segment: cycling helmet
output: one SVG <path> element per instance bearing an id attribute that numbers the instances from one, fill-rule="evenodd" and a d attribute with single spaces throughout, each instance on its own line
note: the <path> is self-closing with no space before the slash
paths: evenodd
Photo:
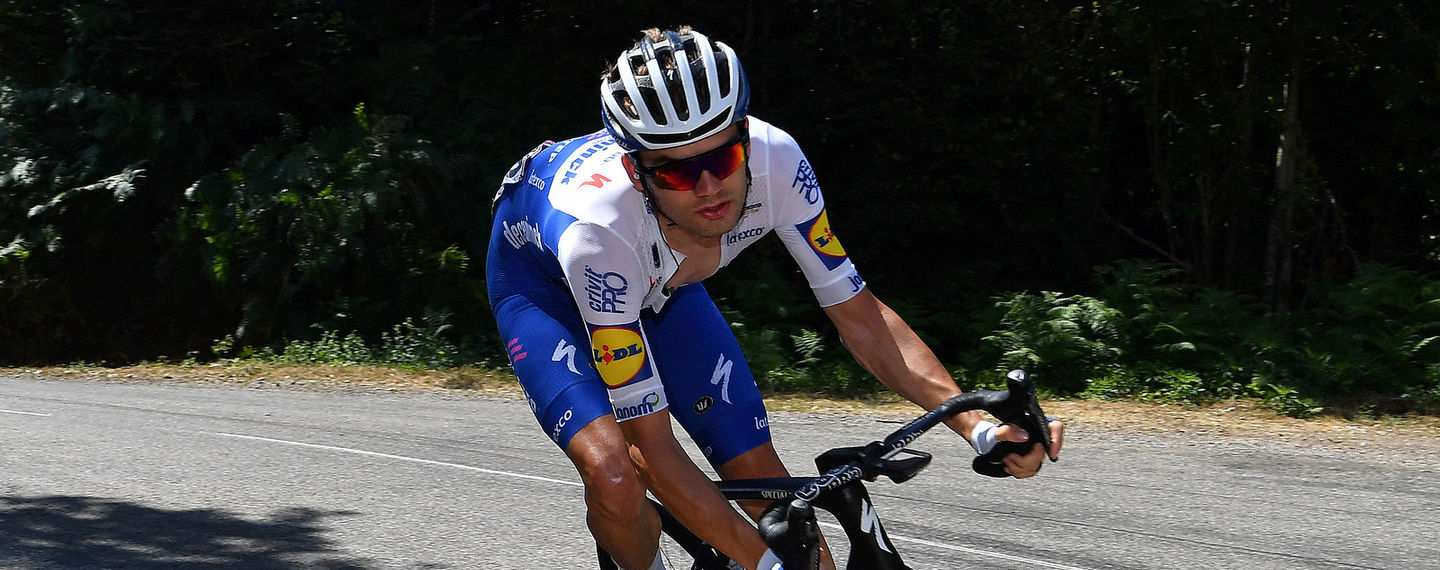
<path id="1" fill-rule="evenodd" d="M 622 53 L 611 70 L 603 77 L 601 89 L 602 111 L 607 129 L 622 148 L 628 151 L 665 149 L 684 145 L 714 134 L 746 118 L 749 99 L 748 83 L 735 52 L 726 44 L 712 41 L 698 31 L 682 29 L 648 34 L 634 47 Z"/>

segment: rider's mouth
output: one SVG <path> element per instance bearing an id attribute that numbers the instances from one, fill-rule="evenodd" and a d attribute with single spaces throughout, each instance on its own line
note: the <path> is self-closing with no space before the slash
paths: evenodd
<path id="1" fill-rule="evenodd" d="M 713 221 L 721 219 L 728 213 L 731 205 L 730 201 L 724 201 L 717 204 L 700 208 L 698 212 L 701 216 L 709 220 Z"/>

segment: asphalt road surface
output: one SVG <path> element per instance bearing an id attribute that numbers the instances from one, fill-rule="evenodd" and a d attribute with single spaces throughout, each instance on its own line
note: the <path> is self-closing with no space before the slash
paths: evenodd
<path id="1" fill-rule="evenodd" d="M 531 569 L 594 568 L 593 545 L 584 524 L 582 495 L 574 469 L 540 431 L 524 402 L 441 393 L 399 393 L 0 377 L 0 567 L 33 569 L 118 568 Z M 937 456 L 931 468 L 903 486 L 881 481 L 869 486 L 886 527 L 910 565 L 918 569 L 1221 569 L 1440 568 L 1440 473 L 1433 467 L 1369 461 L 1361 454 L 1319 452 L 1260 442 L 1198 442 L 1077 429 L 1069 432 L 1063 459 L 1031 480 L 991 480 L 969 472 L 969 447 L 951 433 L 935 432 L 914 445 Z M 771 418 L 777 446 L 794 471 L 808 472 L 812 455 L 832 446 L 863 444 L 898 427 L 895 419 L 778 413 Z"/>

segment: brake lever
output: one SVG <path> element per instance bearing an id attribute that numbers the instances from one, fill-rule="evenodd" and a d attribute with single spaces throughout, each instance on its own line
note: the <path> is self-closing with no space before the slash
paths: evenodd
<path id="1" fill-rule="evenodd" d="M 1029 453 L 1035 444 L 1040 444 L 1049 458 L 1052 443 L 1047 417 L 1039 406 L 1035 387 L 1025 371 L 1016 369 L 1007 374 L 1007 386 L 1010 396 L 1005 400 L 1005 404 L 997 409 L 986 409 L 1004 423 L 1018 425 L 1028 433 L 1029 439 L 1025 442 L 1001 441 L 987 453 L 976 457 L 971 466 L 977 473 L 993 477 L 1007 477 L 1011 475 L 1004 470 L 1003 458 L 1012 453 L 1023 455 Z"/>
<path id="2" fill-rule="evenodd" d="M 802 570 L 819 569 L 820 551 L 819 529 L 814 509 L 809 502 L 795 497 L 788 502 L 779 501 L 768 507 L 757 522 L 758 531 L 764 541 L 780 558 L 784 567 Z"/>

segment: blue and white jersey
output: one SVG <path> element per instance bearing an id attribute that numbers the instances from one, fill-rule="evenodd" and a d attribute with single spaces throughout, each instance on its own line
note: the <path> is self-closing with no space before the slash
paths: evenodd
<path id="1" fill-rule="evenodd" d="M 662 381 L 655 369 L 641 319 L 641 311 L 663 312 L 669 297 L 665 287 L 685 257 L 665 244 L 659 222 L 629 178 L 620 158 L 624 152 L 604 130 L 539 148 L 512 169 L 496 198 L 495 236 L 503 236 L 504 244 L 492 243 L 488 269 L 491 304 L 509 295 L 552 289 L 566 292 L 583 321 L 591 344 L 590 361 L 606 384 L 617 421 L 624 421 L 666 408 Z M 751 186 L 738 225 L 721 238 L 720 268 L 729 264 L 739 253 L 771 231 L 778 235 L 802 271 L 821 306 L 830 306 L 850 299 L 865 286 L 833 232 L 813 170 L 792 136 L 755 117 L 749 118 Z M 680 377 L 669 381 L 707 381 Z"/>

